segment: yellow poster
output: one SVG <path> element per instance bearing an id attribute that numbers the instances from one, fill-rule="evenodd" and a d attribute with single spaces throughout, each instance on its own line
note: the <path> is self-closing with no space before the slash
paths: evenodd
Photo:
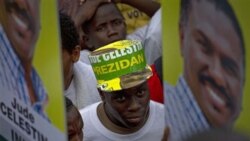
<path id="1" fill-rule="evenodd" d="M 250 32 L 249 28 L 250 22 L 250 17 L 248 13 L 250 2 L 246 0 L 237 1 L 233 0 L 226 1 L 218 0 L 170 0 L 163 2 L 163 10 L 162 14 L 163 22 L 163 60 L 164 82 L 164 91 L 166 115 L 166 124 L 170 129 L 170 140 L 175 139 L 179 140 L 191 135 L 191 134 L 215 127 L 233 126 L 234 128 L 245 132 L 250 133 L 250 120 L 249 122 L 250 115 L 248 112 L 250 105 L 248 101 L 250 98 L 250 89 L 247 87 L 250 83 L 249 73 L 250 71 L 250 58 L 249 54 L 250 40 L 249 42 Z"/>
<path id="2" fill-rule="evenodd" d="M 34 0 L 25 0 L 21 1 L 15 0 L 0 0 L 0 84 L 0 140 L 8 140 L 15 141 L 19 140 L 36 141 L 46 141 L 55 140 L 66 141 L 66 133 L 62 78 L 61 65 L 61 56 L 60 52 L 59 39 L 57 11 L 57 5 L 55 0 L 46 1 Z"/>

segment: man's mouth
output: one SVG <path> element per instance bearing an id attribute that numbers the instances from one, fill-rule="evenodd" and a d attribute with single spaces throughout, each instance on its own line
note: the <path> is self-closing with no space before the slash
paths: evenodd
<path id="1" fill-rule="evenodd" d="M 11 12 L 11 17 L 15 23 L 16 27 L 16 30 L 20 32 L 19 34 L 22 34 L 20 33 L 25 32 L 29 30 L 33 32 L 34 30 L 34 24 L 33 24 L 31 19 L 32 19 L 30 15 L 27 13 L 27 9 L 26 9 L 19 7 L 19 5 L 14 1 L 12 2 L 6 2 L 7 9 L 10 14 Z"/>
<path id="2" fill-rule="evenodd" d="M 215 111 L 216 109 L 219 113 L 221 111 L 219 110 L 226 107 L 226 101 L 222 96 L 218 96 L 220 95 L 213 90 L 211 89 L 213 88 L 208 87 L 207 90 L 210 97 L 214 105 Z"/>
<path id="3" fill-rule="evenodd" d="M 108 44 L 118 41 L 123 40 L 123 39 L 119 37 L 120 38 L 115 38 L 111 40 L 106 44 Z"/>
<path id="4" fill-rule="evenodd" d="M 137 124 L 138 123 L 141 121 L 141 117 L 137 116 L 139 117 L 133 117 L 127 118 L 127 120 L 128 122 Z"/>
<path id="5" fill-rule="evenodd" d="M 26 30 L 28 30 L 29 26 L 29 25 L 17 16 L 13 13 L 11 15 L 13 19 L 19 28 L 20 28 L 25 31 Z"/>
<path id="6" fill-rule="evenodd" d="M 211 103 L 212 104 L 214 109 L 218 112 L 222 112 L 228 109 L 232 110 L 233 109 L 233 105 L 232 100 L 226 89 L 222 86 L 219 86 L 211 77 L 205 76 L 201 76 L 200 78 L 201 82 L 205 87 L 206 90 L 209 97 L 208 98 L 210 99 L 208 99 Z"/>

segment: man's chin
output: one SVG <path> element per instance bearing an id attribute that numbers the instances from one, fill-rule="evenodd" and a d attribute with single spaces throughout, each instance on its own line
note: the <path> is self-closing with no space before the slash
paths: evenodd
<path id="1" fill-rule="evenodd" d="M 211 107 L 211 109 L 209 111 L 209 115 L 207 117 L 209 123 L 214 127 L 218 128 L 230 126 L 233 124 L 233 121 L 231 117 L 230 112 L 223 112 L 223 113 L 219 111 L 217 111 L 219 110 L 213 107 Z"/>
<path id="2" fill-rule="evenodd" d="M 136 128 L 140 126 L 141 125 L 141 121 L 129 121 L 131 120 L 127 121 L 127 126 L 130 128 Z"/>

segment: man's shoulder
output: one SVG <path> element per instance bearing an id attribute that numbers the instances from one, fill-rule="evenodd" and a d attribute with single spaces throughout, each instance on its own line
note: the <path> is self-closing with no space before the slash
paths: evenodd
<path id="1" fill-rule="evenodd" d="M 152 100 L 150 100 L 150 106 L 152 107 L 153 106 L 159 108 L 164 108 L 164 105 L 162 103 L 156 102 Z"/>
<path id="2" fill-rule="evenodd" d="M 164 116 L 164 104 L 156 102 L 152 100 L 150 100 L 150 112 L 153 114 L 159 114 L 163 116 Z"/>
<path id="3" fill-rule="evenodd" d="M 161 8 L 157 10 L 157 11 L 153 16 L 150 21 L 149 26 L 149 30 L 153 31 L 157 29 L 159 29 L 157 30 L 161 29 Z"/>
<path id="4" fill-rule="evenodd" d="M 94 73 L 92 69 L 91 65 L 84 63 L 80 61 L 79 61 L 74 64 L 73 72 L 74 70 L 74 75 L 76 75 L 80 77 L 87 77 L 84 79 L 91 78 L 89 79 L 94 79 L 95 81 Z"/>
<path id="5" fill-rule="evenodd" d="M 79 69 L 77 68 L 82 69 L 84 68 L 83 72 L 85 70 L 90 71 L 88 70 L 92 70 L 91 65 L 84 63 L 79 60 L 80 61 L 78 61 L 74 64 L 74 68 Z"/>
<path id="6" fill-rule="evenodd" d="M 88 105 L 88 106 L 83 108 L 79 110 L 82 116 L 83 115 L 84 115 L 88 113 L 92 113 L 92 112 L 96 111 L 98 106 L 101 102 L 98 102 L 94 103 L 90 105 Z"/>

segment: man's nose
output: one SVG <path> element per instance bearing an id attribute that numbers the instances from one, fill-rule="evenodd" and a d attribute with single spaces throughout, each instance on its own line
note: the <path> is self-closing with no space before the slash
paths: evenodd
<path id="1" fill-rule="evenodd" d="M 139 110 L 140 109 L 140 105 L 139 101 L 135 98 L 131 98 L 131 100 L 130 104 L 128 108 L 129 111 L 134 112 Z"/>
<path id="2" fill-rule="evenodd" d="M 116 30 L 115 29 L 112 25 L 109 25 L 107 26 L 108 30 L 108 36 L 112 36 L 112 35 L 116 34 Z"/>
<path id="3" fill-rule="evenodd" d="M 225 85 L 225 71 L 224 73 L 223 68 L 219 59 L 215 59 L 217 60 L 215 61 L 210 64 L 210 69 L 209 67 L 210 74 L 213 79 L 218 86 L 224 87 Z"/>

